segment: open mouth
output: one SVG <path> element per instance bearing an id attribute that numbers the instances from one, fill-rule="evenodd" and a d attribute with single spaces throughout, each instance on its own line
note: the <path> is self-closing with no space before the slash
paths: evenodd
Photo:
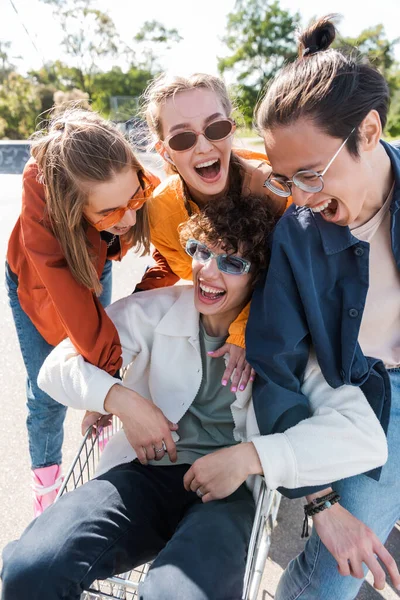
<path id="1" fill-rule="evenodd" d="M 129 226 L 125 227 L 120 227 L 114 226 L 113 230 L 114 229 L 118 234 L 123 234 L 127 232 L 130 228 Z"/>
<path id="2" fill-rule="evenodd" d="M 199 295 L 203 301 L 210 304 L 219 301 L 226 293 L 227 291 L 216 288 L 209 286 L 199 282 Z"/>
<path id="3" fill-rule="evenodd" d="M 335 216 L 337 212 L 338 208 L 338 204 L 337 200 L 332 198 L 321 204 L 315 207 L 311 208 L 314 213 L 320 213 L 327 220 L 332 220 Z"/>
<path id="4" fill-rule="evenodd" d="M 194 167 L 197 174 L 204 179 L 208 181 L 213 181 L 220 175 L 221 164 L 219 159 L 213 159 L 199 164 Z"/>

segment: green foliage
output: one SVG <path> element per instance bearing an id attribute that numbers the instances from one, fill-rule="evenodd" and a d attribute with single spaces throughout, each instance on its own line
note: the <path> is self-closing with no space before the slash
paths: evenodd
<path id="1" fill-rule="evenodd" d="M 162 52 L 171 48 L 173 44 L 179 43 L 182 39 L 176 28 L 168 29 L 161 23 L 155 20 L 150 21 L 146 21 L 135 36 L 133 41 L 141 45 L 141 56 L 140 67 L 148 71 L 155 72 L 161 69 L 159 61 L 159 57 Z"/>
<path id="2" fill-rule="evenodd" d="M 93 0 L 42 0 L 42 2 L 53 6 L 54 15 L 59 21 L 64 34 L 62 45 L 73 62 L 73 66 L 70 75 L 74 78 L 74 86 L 90 94 L 94 75 L 100 71 L 98 65 L 100 61 L 107 57 L 117 57 L 120 46 L 120 38 L 113 21 L 108 15 L 93 6 Z"/>
<path id="3" fill-rule="evenodd" d="M 123 118 L 127 119 L 135 113 L 128 115 L 114 114 L 111 112 L 110 99 L 113 96 L 130 96 L 136 98 L 142 94 L 152 76 L 152 73 L 132 66 L 126 73 L 119 67 L 114 67 L 108 72 L 96 74 L 93 79 L 92 91 L 93 109 L 98 111 L 111 118 Z"/>
<path id="4" fill-rule="evenodd" d="M 381 24 L 364 30 L 355 38 L 348 37 L 339 39 L 335 46 L 340 47 L 346 46 L 350 49 L 357 48 L 358 52 L 377 68 L 385 78 L 389 86 L 391 97 L 391 104 L 386 131 L 389 136 L 397 138 L 400 134 L 400 73 L 399 66 L 395 58 L 395 47 L 400 41 L 400 37 L 390 41 L 387 39 L 383 25 Z"/>
<path id="5" fill-rule="evenodd" d="M 218 67 L 221 74 L 230 71 L 234 72 L 238 83 L 237 90 L 240 107 L 247 124 L 251 123 L 254 106 L 259 94 L 269 80 L 283 65 L 285 61 L 292 60 L 296 54 L 295 30 L 299 23 L 300 17 L 298 13 L 292 15 L 287 11 L 281 9 L 277 0 L 272 2 L 263 0 L 237 0 L 234 11 L 228 15 L 227 34 L 223 39 L 228 48 L 232 52 L 230 56 L 218 59 Z"/>
<path id="6" fill-rule="evenodd" d="M 11 42 L 5 41 L 0 40 L 0 82 L 7 78 L 10 73 L 15 70 L 15 66 L 10 63 L 8 53 L 11 46 Z"/>
<path id="7" fill-rule="evenodd" d="M 36 87 L 29 80 L 12 71 L 3 81 L 0 86 L 0 136 L 9 139 L 25 139 L 33 132 L 36 126 L 36 118 L 39 113 L 41 104 Z"/>

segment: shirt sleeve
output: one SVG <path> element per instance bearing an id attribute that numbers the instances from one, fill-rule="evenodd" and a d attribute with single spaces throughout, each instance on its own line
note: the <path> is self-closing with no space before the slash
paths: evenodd
<path id="1" fill-rule="evenodd" d="M 38 378 L 38 386 L 63 405 L 82 410 L 90 410 L 105 414 L 104 405 L 105 398 L 113 385 L 122 383 L 103 370 L 85 361 L 70 339 L 66 339 L 53 349 L 42 365 Z M 132 363 L 135 358 L 139 353 L 142 346 L 140 335 L 140 327 L 132 327 L 129 316 L 133 312 L 126 309 L 127 301 L 133 302 L 129 297 L 120 300 L 107 308 L 107 313 L 112 320 L 120 337 L 122 346 L 122 366 L 124 367 Z M 132 332 L 135 328 L 136 335 Z"/>
<path id="2" fill-rule="evenodd" d="M 42 282 L 52 304 L 50 313 L 55 311 L 65 330 L 66 336 L 70 337 L 76 347 L 86 360 L 113 374 L 121 367 L 121 346 L 117 331 L 93 292 L 76 281 L 68 267 L 60 245 L 46 222 L 45 213 L 46 209 L 43 185 L 38 182 L 36 176 L 31 173 L 23 179 L 23 207 L 21 217 L 22 236 L 28 260 Z M 46 321 L 46 307 L 41 307 L 42 312 Z M 98 240 L 99 247 L 94 249 L 100 254 L 100 236 Z M 40 324 L 35 322 L 35 326 L 40 330 Z"/>
<path id="3" fill-rule="evenodd" d="M 143 276 L 141 281 L 136 285 L 135 291 L 143 291 L 163 287 L 172 286 L 180 279 L 172 270 L 164 256 L 156 249 L 152 252 L 152 256 L 156 263 L 156 265 L 147 269 Z"/>
<path id="4" fill-rule="evenodd" d="M 348 385 L 332 388 L 324 378 L 317 362 L 313 358 L 311 368 L 307 367 L 307 372 L 302 388 L 303 393 L 307 395 L 312 415 L 285 432 L 256 437 L 251 440 L 255 446 L 260 458 L 267 484 L 272 490 L 282 486 L 291 489 L 307 486 L 326 486 L 330 482 L 360 474 L 380 466 L 386 462 L 388 453 L 386 436 L 367 399 L 359 387 Z"/>

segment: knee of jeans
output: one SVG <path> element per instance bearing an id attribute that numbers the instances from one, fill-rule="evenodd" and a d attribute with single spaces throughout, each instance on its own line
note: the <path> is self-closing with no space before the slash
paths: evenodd
<path id="1" fill-rule="evenodd" d="M 41 557 L 36 555 L 32 547 L 26 548 L 23 542 L 18 541 L 8 544 L 4 551 L 3 556 L 2 583 L 3 581 L 2 600 L 25 600 L 28 594 L 31 599 L 37 598 L 36 594 L 43 582 L 45 564 Z M 46 586 L 49 583 L 46 572 Z M 45 597 L 40 594 L 40 598 Z"/>
<path id="2" fill-rule="evenodd" d="M 210 600 L 213 598 L 203 590 L 179 568 L 173 565 L 162 565 L 161 567 L 155 568 L 150 570 L 145 579 L 139 588 L 139 600 L 181 600 L 185 599 L 196 600 Z"/>

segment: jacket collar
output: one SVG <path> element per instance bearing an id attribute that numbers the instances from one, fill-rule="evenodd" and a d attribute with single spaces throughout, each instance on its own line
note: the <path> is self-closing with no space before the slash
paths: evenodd
<path id="1" fill-rule="evenodd" d="M 394 174 L 395 184 L 392 201 L 390 209 L 393 215 L 399 210 L 400 206 L 400 146 L 399 142 L 394 143 L 390 144 L 381 140 L 381 142 L 385 150 L 389 157 Z"/>
<path id="2" fill-rule="evenodd" d="M 194 287 L 191 285 L 180 286 L 183 291 L 178 295 L 177 299 L 158 324 L 155 330 L 156 333 L 174 337 L 180 337 L 197 338 L 199 333 L 199 314 L 195 307 L 194 300 Z"/>
<path id="3" fill-rule="evenodd" d="M 357 238 L 352 235 L 349 228 L 336 225 L 325 221 L 321 215 L 313 213 L 309 208 L 299 209 L 299 212 L 305 210 L 311 214 L 320 233 L 323 247 L 326 254 L 331 255 L 342 251 L 361 242 Z M 395 179 L 395 186 L 391 209 L 392 214 L 396 212 L 400 206 L 400 153 L 399 148 L 380 140 L 391 161 L 392 166 Z"/>

